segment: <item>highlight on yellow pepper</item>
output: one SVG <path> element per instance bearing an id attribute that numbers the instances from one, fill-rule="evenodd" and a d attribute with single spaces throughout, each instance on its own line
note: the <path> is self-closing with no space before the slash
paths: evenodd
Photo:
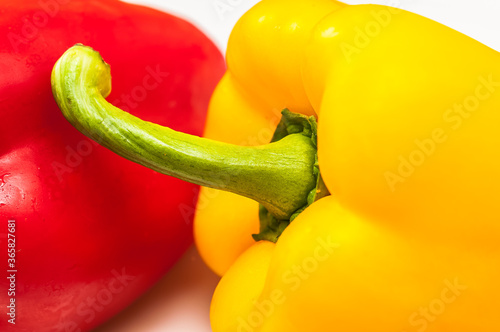
<path id="1" fill-rule="evenodd" d="M 410 12 L 379 5 L 346 5 L 337 1 L 263 0 L 240 19 L 230 38 L 227 57 L 228 69 L 212 98 L 206 136 L 213 139 L 190 136 L 138 119 L 110 105 L 95 91 L 111 83 L 104 62 L 92 52 L 71 53 L 58 61 L 75 63 L 70 70 L 52 78 L 60 88 L 55 97 L 64 115 L 74 126 L 118 154 L 155 170 L 231 194 L 203 189 L 196 224 L 196 238 L 202 255 L 214 271 L 224 275 L 212 300 L 211 319 L 213 331 L 272 332 L 337 331 L 410 332 L 483 332 L 500 331 L 500 250 L 496 187 L 500 186 L 500 159 L 495 152 L 500 140 L 497 124 L 500 119 L 500 54 L 455 30 Z M 286 108 L 269 145 L 260 143 L 274 125 L 277 111 Z M 255 244 L 245 234 L 257 232 Z"/>

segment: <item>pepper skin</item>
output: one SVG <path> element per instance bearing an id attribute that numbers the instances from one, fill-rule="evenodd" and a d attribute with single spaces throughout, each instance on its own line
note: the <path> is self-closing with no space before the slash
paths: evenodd
<path id="1" fill-rule="evenodd" d="M 319 200 L 300 214 L 282 234 L 276 245 L 265 241 L 257 243 L 240 256 L 219 283 L 212 302 L 211 319 L 213 331 L 301 331 L 374 331 L 378 332 L 425 331 L 439 332 L 448 331 L 497 331 L 500 325 L 497 313 L 499 288 L 497 281 L 500 276 L 498 245 L 471 245 L 467 236 L 443 240 L 447 234 L 441 234 L 441 241 L 414 235 L 411 226 L 404 232 L 367 217 L 363 217 L 341 206 L 332 195 Z"/>
<path id="2" fill-rule="evenodd" d="M 185 216 L 179 206 L 192 207 L 197 195 L 197 186 L 164 176 L 118 157 L 83 136 L 66 121 L 58 109 L 50 89 L 50 73 L 57 58 L 69 47 L 79 42 L 95 46 L 114 63 L 115 86 L 110 101 L 146 119 L 198 135 L 202 133 L 208 101 L 225 68 L 223 58 L 211 41 L 192 25 L 178 18 L 152 9 L 111 0 L 79 1 L 17 1 L 3 0 L 0 4 L 0 114 L 2 126 L 0 133 L 0 234 L 2 271 L 0 275 L 1 331 L 88 331 L 120 311 L 155 283 L 177 260 L 192 243 L 192 216 Z M 16 220 L 16 325 L 9 324 L 6 270 L 7 254 L 7 220 Z"/>
<path id="3" fill-rule="evenodd" d="M 244 147 L 186 135 L 142 121 L 108 105 L 95 89 L 110 83 L 107 74 L 81 70 L 72 64 L 75 58 L 87 64 L 88 54 L 62 56 L 52 79 L 60 109 L 73 125 L 95 139 L 104 136 L 110 138 L 100 143 L 127 158 L 170 175 L 255 199 L 280 222 L 299 213 L 275 243 L 261 240 L 242 253 L 226 272 L 214 294 L 211 311 L 212 330 L 218 332 L 240 331 L 245 332 L 362 331 L 385 332 L 421 331 L 438 332 L 500 331 L 499 306 L 500 255 L 498 213 L 494 206 L 495 190 L 500 181 L 495 148 L 500 140 L 496 127 L 499 117 L 500 99 L 496 77 L 500 77 L 499 53 L 438 23 L 409 12 L 376 5 L 347 6 L 339 3 L 318 15 L 316 20 L 301 20 L 306 7 L 319 9 L 324 2 L 264 0 L 244 15 L 233 32 L 228 50 L 228 71 L 213 95 L 210 111 L 228 113 L 228 119 L 238 119 L 238 109 L 247 114 L 258 108 L 248 127 L 255 131 L 259 120 L 264 126 L 276 108 L 318 115 L 317 145 L 303 136 L 315 137 L 314 126 L 298 128 L 297 122 L 287 123 L 288 136 L 267 145 Z M 309 194 L 316 162 L 309 154 L 317 149 L 321 175 L 331 194 L 302 209 L 302 201 L 292 205 L 296 193 Z M 307 38 L 297 39 L 300 46 L 290 45 L 289 34 L 310 31 Z M 215 263 L 222 272 L 236 254 L 230 253 Z M 287 45 L 299 52 L 284 60 L 285 52 L 272 52 Z M 119 134 L 101 122 L 103 118 L 109 118 L 120 130 Z M 282 79 L 282 84 L 263 84 L 266 77 Z M 242 231 L 230 224 L 225 236 Z M 224 91 L 235 91 L 224 105 Z M 122 143 L 122 137 L 132 137 L 131 142 Z M 103 62 L 94 56 L 95 67 Z M 292 174 L 295 168 L 307 170 Z M 251 226 L 246 220 L 241 229 Z M 184 165 L 193 166 L 187 173 Z M 216 228 L 224 223 L 217 219 Z"/>
<path id="4" fill-rule="evenodd" d="M 319 119 L 318 152 L 321 175 L 333 196 L 321 199 L 296 218 L 267 253 L 251 248 L 238 259 L 223 278 L 214 295 L 211 317 L 213 331 L 383 331 L 387 332 L 416 331 L 495 331 L 500 329 L 498 315 L 500 287 L 496 281 L 500 275 L 500 257 L 498 213 L 495 207 L 495 184 L 500 183 L 499 158 L 493 157 L 500 138 L 495 126 L 499 121 L 500 58 L 497 52 L 453 30 L 415 14 L 382 6 L 348 6 L 324 16 L 314 25 L 302 64 L 295 70 L 302 73 L 301 83 Z M 251 35 L 267 36 L 274 32 L 257 19 L 267 8 L 266 17 L 273 17 L 280 32 L 297 18 L 273 10 L 277 1 L 262 2 L 243 17 L 237 25 L 249 27 L 243 34 L 235 28 L 232 39 L 244 45 Z M 233 61 L 243 67 L 247 65 L 244 56 Z M 292 1 L 287 8 L 301 6 L 300 1 Z M 265 268 L 252 266 L 259 259 Z M 267 61 L 261 68 L 272 70 Z M 255 53 L 264 48 L 259 45 L 254 46 Z"/>

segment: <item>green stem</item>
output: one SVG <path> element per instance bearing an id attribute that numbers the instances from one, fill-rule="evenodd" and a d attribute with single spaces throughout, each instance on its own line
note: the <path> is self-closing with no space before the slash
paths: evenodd
<path id="1" fill-rule="evenodd" d="M 124 157 L 161 173 L 176 177 L 192 183 L 232 192 L 259 201 L 277 220 L 287 220 L 298 210 L 307 205 L 307 195 L 315 188 L 317 175 L 313 174 L 317 149 L 310 138 L 299 133 L 287 136 L 276 142 L 256 147 L 245 147 L 223 143 L 178 132 L 156 124 L 144 121 L 115 107 L 105 100 L 111 89 L 110 66 L 104 62 L 99 53 L 88 47 L 76 45 L 63 54 L 54 67 L 51 78 L 54 97 L 67 120 L 80 131 L 107 148 Z"/>

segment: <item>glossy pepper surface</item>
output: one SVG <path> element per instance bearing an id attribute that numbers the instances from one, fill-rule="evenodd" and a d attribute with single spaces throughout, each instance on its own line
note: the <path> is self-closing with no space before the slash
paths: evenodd
<path id="1" fill-rule="evenodd" d="M 239 118 L 249 120 L 236 125 L 234 143 L 246 143 L 270 125 L 276 111 L 286 107 L 295 112 L 318 116 L 317 146 L 313 119 L 284 122 L 289 135 L 266 146 L 243 147 L 191 137 L 133 118 L 100 100 L 96 106 L 81 102 L 67 104 L 72 95 L 94 96 L 89 88 L 109 81 L 105 75 L 90 84 L 69 66 L 61 64 L 56 72 L 56 97 L 64 114 L 76 127 L 93 137 L 110 136 L 103 144 L 119 154 L 147 166 L 187 180 L 253 198 L 263 205 L 277 220 L 278 241 L 257 241 L 231 265 L 236 254 L 231 253 L 212 265 L 225 274 L 213 297 L 211 318 L 213 331 L 416 331 L 494 331 L 500 328 L 498 315 L 500 288 L 497 283 L 500 273 L 498 212 L 495 207 L 495 189 L 500 180 L 495 149 L 500 139 L 495 125 L 499 119 L 500 58 L 497 52 L 445 26 L 406 11 L 375 5 L 348 6 L 335 1 L 295 1 L 263 0 L 240 19 L 230 39 L 227 59 L 229 68 L 212 97 L 207 134 L 229 137 L 215 132 L 221 118 L 232 124 Z M 331 195 L 308 205 L 299 196 L 314 193 L 316 161 L 311 155 L 316 149 L 321 176 Z M 216 220 L 213 227 L 227 232 L 219 240 L 257 228 L 245 214 L 242 228 Z M 131 148 L 115 142 L 118 136 L 107 126 L 98 125 L 105 116 L 134 136 Z M 224 219 L 226 209 L 224 196 L 210 193 L 205 210 Z M 296 217 L 284 231 L 279 227 L 291 217 Z M 187 162 L 194 167 L 187 172 L 179 171 Z M 308 169 L 303 175 L 291 171 L 296 168 Z M 230 212 L 238 210 L 234 199 Z M 222 236 L 215 231 L 206 236 Z M 213 205 L 220 204 L 220 215 Z M 182 145 L 181 153 L 172 152 Z M 204 257 L 219 257 L 218 253 Z"/>
<path id="2" fill-rule="evenodd" d="M 321 174 L 332 196 L 319 200 L 299 215 L 283 233 L 276 244 L 258 242 L 241 256 L 222 279 L 212 302 L 212 326 L 214 331 L 320 331 L 331 330 L 354 331 L 492 331 L 500 327 L 498 316 L 500 286 L 493 280 L 499 276 L 500 248 L 496 242 L 500 233 L 493 183 L 500 183 L 499 160 L 494 152 L 500 136 L 494 128 L 500 117 L 500 57 L 497 52 L 447 27 L 412 13 L 383 6 L 342 6 L 327 10 L 307 22 L 300 13 L 322 10 L 323 1 L 292 1 L 283 12 L 283 1 L 261 1 L 241 18 L 233 31 L 228 48 L 228 75 L 238 78 L 234 86 L 250 84 L 244 93 L 261 97 L 258 114 L 285 106 L 296 112 L 310 113 L 312 107 L 318 118 L 318 155 Z M 296 66 L 288 66 L 278 49 L 287 47 L 292 34 L 299 59 Z M 284 91 L 299 91 L 297 86 L 306 90 L 307 102 L 294 104 L 294 100 L 279 104 Z M 210 111 L 232 106 L 218 93 L 222 88 L 223 80 L 213 96 Z M 283 80 L 271 82 L 281 88 L 262 88 L 264 71 Z M 236 101 L 250 105 L 249 96 Z M 244 57 L 245 52 L 253 52 L 254 57 Z M 303 32 L 309 35 L 304 44 Z"/>
<path id="3" fill-rule="evenodd" d="M 201 134 L 210 95 L 224 71 L 223 57 L 211 41 L 192 25 L 181 19 L 152 9 L 116 1 L 0 1 L 0 119 L 0 217 L 2 224 L 0 235 L 2 270 L 0 301 L 1 307 L 0 331 L 88 331 L 124 308 L 151 286 L 174 264 L 192 242 L 192 217 L 184 215 L 178 206 L 192 206 L 198 191 L 196 186 L 162 176 L 116 156 L 79 133 L 63 117 L 54 102 L 50 87 L 50 73 L 55 62 L 66 49 L 76 43 L 86 43 L 96 47 L 113 62 L 116 70 L 114 92 L 110 97 L 112 102 L 143 118 L 195 134 Z M 6 279 L 7 249 L 7 220 L 15 220 L 17 278 L 15 296 L 8 296 L 9 284 Z M 10 309 L 6 307 L 11 297 L 16 298 L 16 325 L 8 323 Z"/>

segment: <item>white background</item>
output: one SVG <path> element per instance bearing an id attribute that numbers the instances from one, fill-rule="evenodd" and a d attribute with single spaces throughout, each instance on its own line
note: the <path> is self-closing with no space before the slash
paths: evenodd
<path id="1" fill-rule="evenodd" d="M 193 247 L 163 280 L 123 313 L 94 332 L 210 332 L 209 311 L 210 299 L 218 280 L 203 264 L 196 251 Z M 381 0 L 377 1 L 345 0 L 349 4 L 357 4 L 370 3 L 391 5 L 414 12 L 438 21 L 472 37 L 500 52 L 500 0 Z M 225 52 L 227 40 L 232 27 L 240 16 L 258 1 L 254 0 L 131 0 L 130 2 L 146 5 L 178 15 L 194 23 L 214 40 L 221 50 Z"/>
<path id="2" fill-rule="evenodd" d="M 425 16 L 447 25 L 472 37 L 493 48 L 500 50 L 500 1 L 496 0 L 379 0 L 373 1 L 351 0 L 342 1 L 349 4 L 365 4 L 370 3 L 396 6 Z M 172 13 L 185 18 L 194 23 L 212 38 L 223 51 L 226 47 L 226 43 L 233 25 L 241 15 L 259 1 L 255 0 L 127 0 L 126 2 L 141 4 Z"/>

